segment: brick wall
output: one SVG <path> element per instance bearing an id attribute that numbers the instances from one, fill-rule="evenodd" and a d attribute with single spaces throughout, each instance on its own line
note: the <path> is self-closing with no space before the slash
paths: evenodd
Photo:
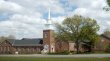
<path id="1" fill-rule="evenodd" d="M 56 53 L 57 52 L 69 51 L 69 43 L 66 41 L 56 41 L 55 46 Z"/>

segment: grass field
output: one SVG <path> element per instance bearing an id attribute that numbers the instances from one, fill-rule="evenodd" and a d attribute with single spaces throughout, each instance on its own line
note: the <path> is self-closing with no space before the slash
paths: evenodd
<path id="1" fill-rule="evenodd" d="M 77 58 L 73 57 L 75 58 L 69 57 L 61 57 L 63 58 L 59 57 L 61 58 L 55 57 L 56 58 L 50 57 L 43 57 L 45 58 L 41 57 L 0 57 L 0 61 L 110 61 L 110 58 L 78 58 L 80 57 Z"/>

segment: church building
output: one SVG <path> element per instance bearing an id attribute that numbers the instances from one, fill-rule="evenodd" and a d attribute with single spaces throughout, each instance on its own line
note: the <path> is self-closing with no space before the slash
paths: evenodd
<path id="1" fill-rule="evenodd" d="M 47 23 L 45 25 L 45 29 L 43 31 L 43 38 L 29 39 L 31 38 L 24 38 L 20 40 L 11 39 L 7 40 L 4 41 L 0 43 L 0 54 L 30 54 L 45 53 L 51 53 L 65 51 L 71 51 L 75 50 L 74 47 L 74 43 L 72 42 L 60 41 L 56 41 L 54 35 L 54 31 L 52 21 L 50 17 L 50 8 L 49 10 Z"/>

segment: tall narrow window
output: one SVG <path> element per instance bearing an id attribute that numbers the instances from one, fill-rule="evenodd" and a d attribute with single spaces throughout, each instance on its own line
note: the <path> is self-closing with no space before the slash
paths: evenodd
<path id="1" fill-rule="evenodd" d="M 45 32 L 44 37 L 47 38 L 47 33 L 46 34 Z"/>

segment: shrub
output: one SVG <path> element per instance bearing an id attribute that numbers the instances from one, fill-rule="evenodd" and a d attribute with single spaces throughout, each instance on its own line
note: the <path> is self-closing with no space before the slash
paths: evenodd
<path id="1" fill-rule="evenodd" d="M 108 45 L 107 46 L 105 52 L 106 52 L 110 53 L 110 44 Z"/>
<path id="2" fill-rule="evenodd" d="M 71 52 L 65 51 L 60 52 L 50 53 L 47 54 L 54 55 L 67 55 Z"/>

